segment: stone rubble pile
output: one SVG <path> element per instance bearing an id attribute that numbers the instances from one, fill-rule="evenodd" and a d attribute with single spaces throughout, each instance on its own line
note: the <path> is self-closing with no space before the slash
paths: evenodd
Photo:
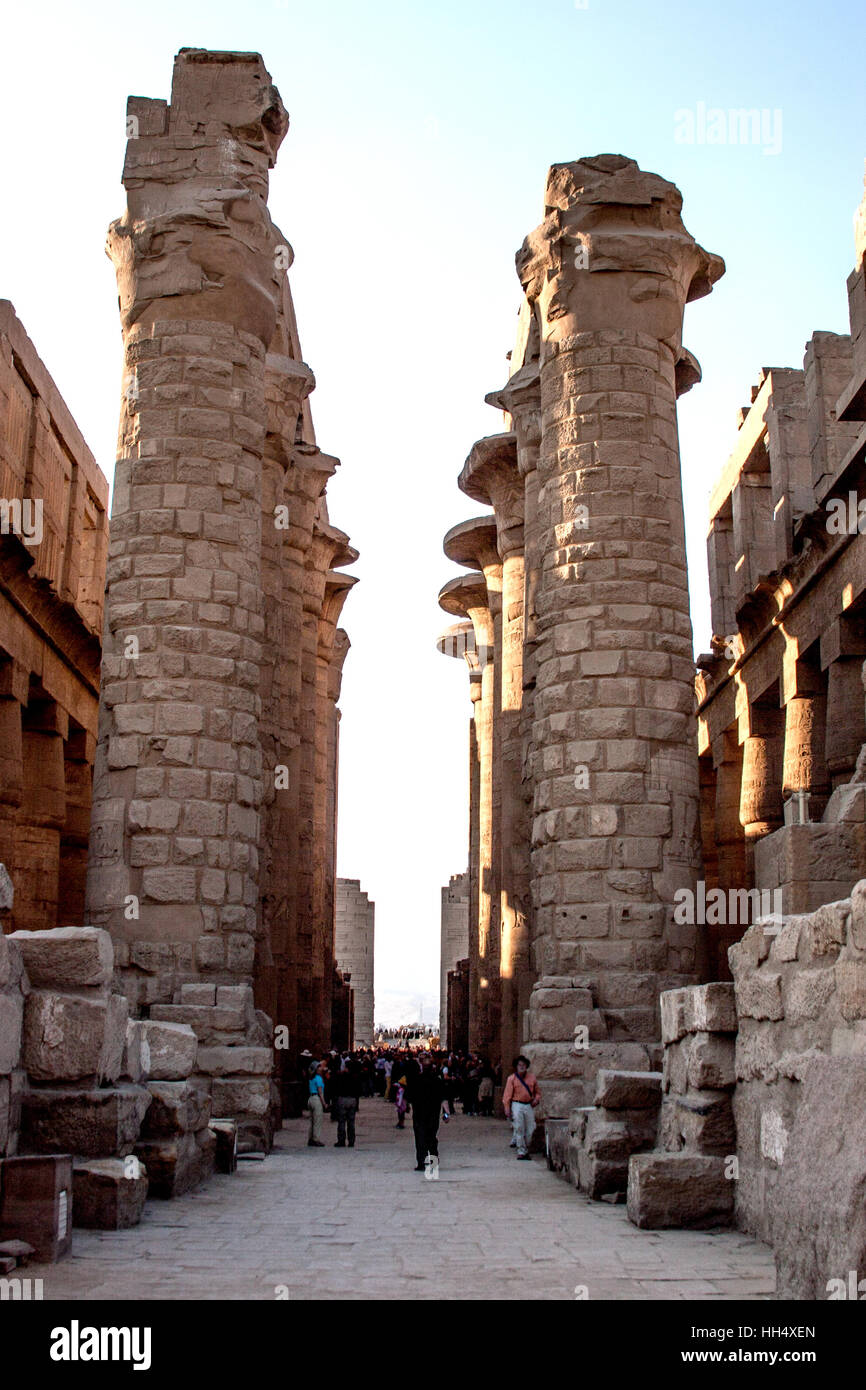
<path id="1" fill-rule="evenodd" d="M 731 1100 L 735 1080 L 734 1045 L 737 1023 L 733 985 L 724 981 L 661 993 L 661 1012 L 664 1053 L 658 1149 L 631 1157 L 628 1172 L 628 1216 L 641 1227 L 710 1227 L 729 1224 L 733 1218 L 736 1141 Z"/>

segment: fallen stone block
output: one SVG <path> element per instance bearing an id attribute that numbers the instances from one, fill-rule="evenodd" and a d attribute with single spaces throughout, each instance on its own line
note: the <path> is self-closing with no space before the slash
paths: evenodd
<path id="1" fill-rule="evenodd" d="M 25 1092 L 22 1102 L 20 1146 L 38 1153 L 73 1153 L 81 1158 L 122 1157 L 132 1152 L 152 1097 L 145 1088 L 131 1085 L 104 1089 L 78 1089 L 42 1088 Z"/>
<path id="2" fill-rule="evenodd" d="M 167 1081 L 159 1080 L 146 1083 L 152 1099 L 142 1124 L 141 1139 L 153 1139 L 172 1138 L 189 1133 L 194 1133 L 206 1127 L 209 1123 L 211 1107 L 210 1094 L 206 1083 L 191 1080 L 183 1081 Z"/>
<path id="3" fill-rule="evenodd" d="M 241 1046 L 219 1046 L 199 1048 L 196 1067 L 197 1071 L 214 1077 L 257 1075 L 270 1075 L 273 1065 L 273 1052 L 267 1048 Z"/>
<path id="4" fill-rule="evenodd" d="M 662 1043 L 667 1044 L 676 1042 L 689 1031 L 687 1002 L 688 988 L 661 991 L 659 1002 L 660 1006 Z"/>
<path id="5" fill-rule="evenodd" d="M 37 989 L 30 993 L 25 1003 L 22 1049 L 22 1065 L 33 1081 L 77 1081 L 98 1077 L 105 1057 L 106 1032 L 109 1025 L 107 1002 L 105 996 L 84 996 Z M 116 1027 L 116 1017 L 111 1021 Z"/>
<path id="6" fill-rule="evenodd" d="M 658 1109 L 661 1099 L 662 1074 L 656 1072 L 634 1071 L 615 1071 L 602 1069 L 598 1073 L 596 1081 L 595 1105 L 610 1110 Z"/>
<path id="7" fill-rule="evenodd" d="M 846 1282 L 852 1269 L 860 1280 L 866 1271 L 866 1059 L 853 1057 L 814 1059 L 805 1074 L 799 1106 L 793 1116 L 770 1207 L 770 1233 L 776 1259 L 779 1299 L 813 1300 L 839 1296 L 839 1281 Z"/>
<path id="8" fill-rule="evenodd" d="M 149 1060 L 148 1067 L 149 1076 L 153 1079 L 168 1080 L 181 1080 L 189 1076 L 195 1068 L 198 1045 L 196 1034 L 189 1025 L 150 1019 L 143 1021 L 143 1036 Z"/>
<path id="9" fill-rule="evenodd" d="M 627 1215 L 634 1225 L 646 1229 L 677 1228 L 709 1229 L 732 1224 L 734 1208 L 734 1182 L 726 1176 L 726 1160 L 721 1157 L 694 1154 L 648 1152 L 633 1155 L 629 1162 L 627 1197 Z"/>
<path id="10" fill-rule="evenodd" d="M 547 1165 L 550 1170 L 567 1176 L 568 1164 L 568 1149 L 570 1138 L 569 1119 L 550 1119 L 545 1122 L 545 1138 Z"/>
<path id="11" fill-rule="evenodd" d="M 229 1174 L 236 1172 L 238 1159 L 238 1128 L 236 1120 L 219 1118 L 209 1120 L 209 1127 L 215 1138 L 215 1166 L 217 1171 Z"/>
<path id="12" fill-rule="evenodd" d="M 200 1132 L 201 1138 L 191 1133 L 174 1138 L 142 1141 L 136 1145 L 135 1153 L 147 1170 L 150 1196 L 166 1200 L 182 1195 L 210 1176 L 214 1170 L 216 1143 L 214 1135 L 207 1129 Z"/>
<path id="13" fill-rule="evenodd" d="M 730 1091 L 711 1092 L 707 1091 L 666 1096 L 664 1100 L 660 1131 L 665 1148 L 670 1151 L 684 1148 L 698 1154 L 727 1155 L 736 1152 L 736 1137 Z"/>
<path id="14" fill-rule="evenodd" d="M 62 927 L 41 931 L 17 931 L 9 937 L 20 949 L 27 976 L 34 987 L 58 990 L 76 991 L 86 988 L 103 988 L 109 985 L 114 971 L 114 952 L 110 934 L 103 929 L 92 927 Z"/>
<path id="15" fill-rule="evenodd" d="M 217 1114 L 235 1117 L 245 1116 L 262 1117 L 267 1113 L 270 1103 L 270 1084 L 268 1078 L 214 1078 L 212 1093 L 212 1108 Z"/>
<path id="16" fill-rule="evenodd" d="M 78 1228 L 109 1230 L 127 1229 L 139 1224 L 148 1191 L 148 1178 L 145 1168 L 133 1154 L 123 1158 L 109 1158 L 75 1162 L 73 1168 L 73 1225 Z"/>

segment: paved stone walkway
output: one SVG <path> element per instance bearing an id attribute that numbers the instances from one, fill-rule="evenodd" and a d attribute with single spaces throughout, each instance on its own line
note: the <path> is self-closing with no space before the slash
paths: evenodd
<path id="1" fill-rule="evenodd" d="M 335 1126 L 325 1122 L 325 1149 L 306 1148 L 306 1121 L 288 1121 L 267 1161 L 243 1161 L 236 1176 L 217 1175 L 200 1190 L 171 1203 L 148 1202 L 140 1227 L 117 1233 L 75 1231 L 72 1255 L 55 1266 L 28 1267 L 27 1274 L 43 1278 L 45 1299 L 276 1299 L 278 1286 L 289 1299 L 502 1299 L 573 1300 L 580 1285 L 592 1300 L 769 1298 L 774 1288 L 773 1259 L 767 1247 L 739 1233 L 642 1232 L 628 1222 L 624 1207 L 590 1202 L 548 1171 L 543 1157 L 517 1164 L 505 1122 L 460 1116 L 440 1129 L 441 1169 L 437 1182 L 415 1172 L 412 1130 L 395 1131 L 392 1108 L 377 1099 L 362 1102 L 356 1149 L 334 1150 Z"/>

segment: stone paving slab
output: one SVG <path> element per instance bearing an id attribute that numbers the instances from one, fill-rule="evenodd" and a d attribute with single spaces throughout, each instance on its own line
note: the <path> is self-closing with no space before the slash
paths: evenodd
<path id="1" fill-rule="evenodd" d="M 28 1267 L 27 1274 L 44 1279 L 45 1299 L 188 1299 L 275 1300 L 278 1288 L 292 1300 L 329 1299 L 575 1300 L 584 1286 L 590 1300 L 768 1300 L 775 1289 L 773 1258 L 769 1248 L 739 1232 L 642 1232 L 628 1222 L 624 1206 L 591 1202 L 548 1171 L 543 1158 L 517 1164 L 503 1121 L 459 1116 L 440 1130 L 440 1178 L 434 1182 L 415 1172 L 412 1128 L 396 1132 L 392 1108 L 377 1099 L 362 1102 L 355 1149 L 333 1149 L 334 1125 L 325 1124 L 325 1149 L 307 1148 L 305 1120 L 288 1121 L 278 1136 L 275 1151 L 263 1162 L 241 1162 L 235 1175 L 216 1175 L 207 1185 L 170 1203 L 149 1201 L 140 1227 L 117 1233 L 75 1231 L 72 1254 L 57 1265 Z"/>

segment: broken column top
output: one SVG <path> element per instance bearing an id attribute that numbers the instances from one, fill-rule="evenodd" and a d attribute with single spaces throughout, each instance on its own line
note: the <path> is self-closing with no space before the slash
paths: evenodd
<path id="1" fill-rule="evenodd" d="M 552 166 L 547 177 L 544 222 L 527 237 L 516 258 L 518 274 L 529 301 L 541 301 L 547 323 L 546 337 L 558 339 L 583 332 L 614 328 L 646 333 L 679 349 L 683 304 L 708 293 L 724 271 L 724 261 L 700 248 L 681 221 L 682 196 L 675 185 L 655 174 L 641 170 L 634 160 L 618 154 L 602 154 Z M 615 287 L 611 275 L 597 272 L 626 272 Z"/>
<path id="2" fill-rule="evenodd" d="M 275 231 L 267 210 L 268 176 L 288 127 L 288 116 L 259 54 L 182 50 L 175 58 L 171 102 L 130 97 L 127 115 L 128 140 L 123 175 L 127 196 L 127 212 L 109 228 L 107 250 L 116 267 L 123 330 L 168 318 L 228 323 L 259 338 L 266 348 L 272 341 L 286 268 L 275 260 Z"/>
<path id="3" fill-rule="evenodd" d="M 443 547 L 446 556 L 455 563 L 477 570 L 500 565 L 496 518 L 490 514 L 459 523 L 450 529 L 444 538 Z"/>

